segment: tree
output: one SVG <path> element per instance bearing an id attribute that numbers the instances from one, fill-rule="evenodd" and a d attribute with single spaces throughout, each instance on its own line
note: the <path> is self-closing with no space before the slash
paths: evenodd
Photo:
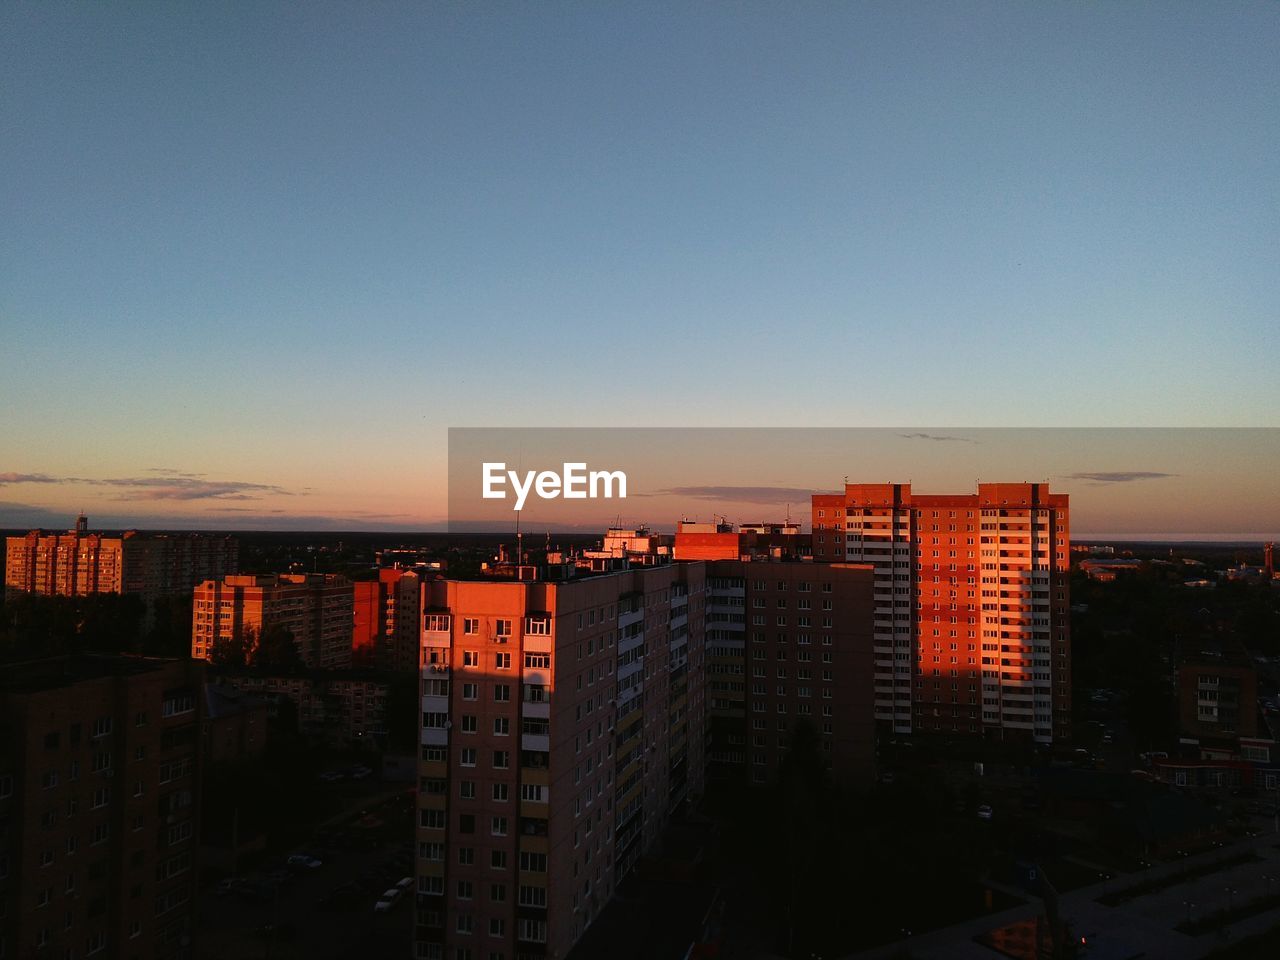
<path id="1" fill-rule="evenodd" d="M 259 634 L 256 645 L 250 651 L 250 663 L 254 668 L 276 672 L 293 672 L 301 670 L 305 665 L 298 651 L 294 635 L 288 628 L 277 624 L 271 624 Z"/>

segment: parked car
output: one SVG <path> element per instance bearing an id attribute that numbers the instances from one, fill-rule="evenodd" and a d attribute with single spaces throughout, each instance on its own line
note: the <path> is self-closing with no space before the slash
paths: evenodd
<path id="1" fill-rule="evenodd" d="M 374 912 L 387 912 L 394 908 L 400 901 L 403 894 L 402 890 L 396 887 L 385 890 L 380 899 L 374 904 Z"/>
<path id="2" fill-rule="evenodd" d="M 325 782 L 332 782 L 339 781 L 345 778 L 345 774 L 341 771 L 327 771 L 320 774 L 319 779 Z"/>
<path id="3" fill-rule="evenodd" d="M 977 812 L 978 818 L 984 820 L 991 820 L 993 816 L 993 810 L 991 806 L 987 804 L 978 805 Z"/>
<path id="4" fill-rule="evenodd" d="M 396 888 L 404 893 L 411 891 L 415 884 L 415 879 L 412 877 L 405 877 L 396 883 Z"/>
<path id="5" fill-rule="evenodd" d="M 287 865 L 293 867 L 301 867 L 309 869 L 314 869 L 322 866 L 322 861 L 305 854 L 295 854 L 288 857 L 287 861 Z"/>

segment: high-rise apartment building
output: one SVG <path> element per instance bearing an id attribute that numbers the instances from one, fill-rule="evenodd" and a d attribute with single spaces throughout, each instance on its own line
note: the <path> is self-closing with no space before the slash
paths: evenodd
<path id="1" fill-rule="evenodd" d="M 701 790 L 704 766 L 703 628 L 706 576 L 704 564 L 653 565 L 561 581 L 435 581 L 424 584 L 422 645 L 422 755 L 420 764 L 417 954 L 418 958 L 561 957 L 568 952 L 686 797 Z"/>
<path id="2" fill-rule="evenodd" d="M 192 658 L 215 659 L 219 644 L 228 643 L 250 647 L 271 628 L 284 627 L 292 634 L 301 662 L 308 667 L 331 669 L 351 666 L 354 592 L 351 581 L 336 574 L 273 574 L 230 576 L 201 583 L 194 591 L 193 604 Z"/>
<path id="3" fill-rule="evenodd" d="M 148 599 L 189 590 L 201 580 L 237 572 L 239 554 L 238 541 L 231 537 L 199 534 L 157 534 L 129 531 L 117 536 L 89 532 L 85 516 L 80 516 L 73 530 L 61 534 L 38 530 L 6 539 L 5 581 L 7 590 L 42 594 L 74 596 L 102 593 L 137 593 Z"/>
<path id="4" fill-rule="evenodd" d="M 420 627 L 421 584 L 425 580 L 440 576 L 439 572 L 425 567 L 407 568 L 395 567 L 380 569 L 378 580 L 354 582 L 354 614 L 352 628 L 352 664 L 356 666 L 411 673 L 417 669 Z"/>
<path id="5" fill-rule="evenodd" d="M 135 960 L 191 957 L 191 906 L 195 892 L 199 789 L 200 666 L 189 661 L 163 661 L 129 657 L 70 656 L 6 666 L 0 676 L 0 957 L 108 957 Z"/>
<path id="6" fill-rule="evenodd" d="M 872 639 L 873 571 L 869 564 L 770 561 L 765 559 L 708 561 L 709 607 L 707 632 L 708 706 L 712 761 L 716 774 L 740 775 L 757 784 L 773 782 L 798 725 L 810 724 L 831 774 L 846 787 L 864 786 L 873 779 L 875 734 L 872 695 Z"/>
<path id="7" fill-rule="evenodd" d="M 990 483 L 967 495 L 919 495 L 907 484 L 847 484 L 844 493 L 812 497 L 814 559 L 871 563 L 875 572 L 875 715 L 882 725 L 896 732 L 928 731 L 1009 738 L 1023 736 L 1043 744 L 1070 739 L 1069 506 L 1066 494 L 1054 494 L 1042 483 Z"/>

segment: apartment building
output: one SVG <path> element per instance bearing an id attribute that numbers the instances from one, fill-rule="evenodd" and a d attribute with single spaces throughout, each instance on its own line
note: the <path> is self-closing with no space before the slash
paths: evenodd
<path id="1" fill-rule="evenodd" d="M 423 567 L 405 568 L 395 567 L 379 569 L 378 580 L 354 582 L 353 586 L 352 665 L 389 671 L 411 673 L 417 670 L 420 623 L 421 584 L 425 580 L 440 576 L 439 571 Z"/>
<path id="2" fill-rule="evenodd" d="M 195 894 L 200 764 L 200 666 L 191 662 L 127 657 L 69 656 L 6 666 L 0 681 L 0 919 L 0 957 L 108 957 L 135 960 L 191 957 L 191 905 Z"/>
<path id="3" fill-rule="evenodd" d="M 297 730 L 301 735 L 339 749 L 385 749 L 388 735 L 386 709 L 390 686 L 387 675 L 361 670 L 313 670 L 300 675 L 275 676 L 211 667 L 210 671 L 220 684 L 265 702 L 268 716 L 273 720 L 280 718 L 283 706 L 296 716 Z"/>
<path id="4" fill-rule="evenodd" d="M 784 562 L 766 558 L 743 561 L 720 560 L 708 562 L 710 613 L 708 627 L 709 713 L 714 761 L 745 773 L 753 784 L 773 782 L 798 724 L 809 723 L 817 737 L 825 760 L 836 779 L 849 788 L 869 783 L 874 775 L 875 730 L 872 697 L 873 654 L 872 649 L 873 568 L 868 564 Z"/>
<path id="5" fill-rule="evenodd" d="M 701 791 L 705 761 L 704 638 L 706 571 L 704 564 L 656 564 L 566 580 L 435 581 L 424 584 L 422 648 L 422 751 L 420 765 L 416 955 L 421 958 L 507 960 L 565 956 L 686 797 Z"/>
<path id="6" fill-rule="evenodd" d="M 920 495 L 907 484 L 847 484 L 843 493 L 812 497 L 814 559 L 871 563 L 875 571 L 874 672 L 876 721 L 898 734 L 919 731 L 1030 739 L 1043 744 L 1070 739 L 1069 501 L 1041 483 L 979 483 L 976 495 Z"/>
<path id="7" fill-rule="evenodd" d="M 1246 649 L 1238 641 L 1214 639 L 1202 640 L 1178 667 L 1178 698 L 1180 731 L 1184 738 L 1210 743 L 1253 738 L 1260 734 L 1257 666 Z"/>
<path id="8" fill-rule="evenodd" d="M 100 593 L 138 593 L 148 600 L 162 595 L 185 592 L 202 580 L 237 572 L 239 555 L 238 541 L 231 537 L 199 534 L 161 534 L 127 531 L 117 536 L 89 532 L 87 518 L 81 515 L 72 530 L 57 534 L 35 529 L 24 535 L 6 538 L 5 584 L 8 591 L 55 595 L 76 596 Z"/>
<path id="9" fill-rule="evenodd" d="M 195 588 L 193 602 L 192 658 L 214 659 L 219 644 L 227 643 L 251 647 L 270 628 L 283 627 L 291 632 L 303 665 L 324 669 L 346 668 L 351 665 L 354 599 L 353 583 L 337 574 L 274 574 L 229 576 L 219 580 L 206 580 Z"/>

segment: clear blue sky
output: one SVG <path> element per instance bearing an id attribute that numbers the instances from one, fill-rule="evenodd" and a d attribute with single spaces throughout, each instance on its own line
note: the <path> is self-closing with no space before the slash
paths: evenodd
<path id="1" fill-rule="evenodd" d="M 550 4 L 10 3 L 0 10 L 0 472 L 49 480 L 0 482 L 0 508 L 114 509 L 100 487 L 62 480 L 191 475 L 282 490 L 148 495 L 129 509 L 283 510 L 285 515 L 424 517 L 436 509 L 448 425 L 1276 425 L 1280 391 L 1280 5 L 1272 3 Z"/>

